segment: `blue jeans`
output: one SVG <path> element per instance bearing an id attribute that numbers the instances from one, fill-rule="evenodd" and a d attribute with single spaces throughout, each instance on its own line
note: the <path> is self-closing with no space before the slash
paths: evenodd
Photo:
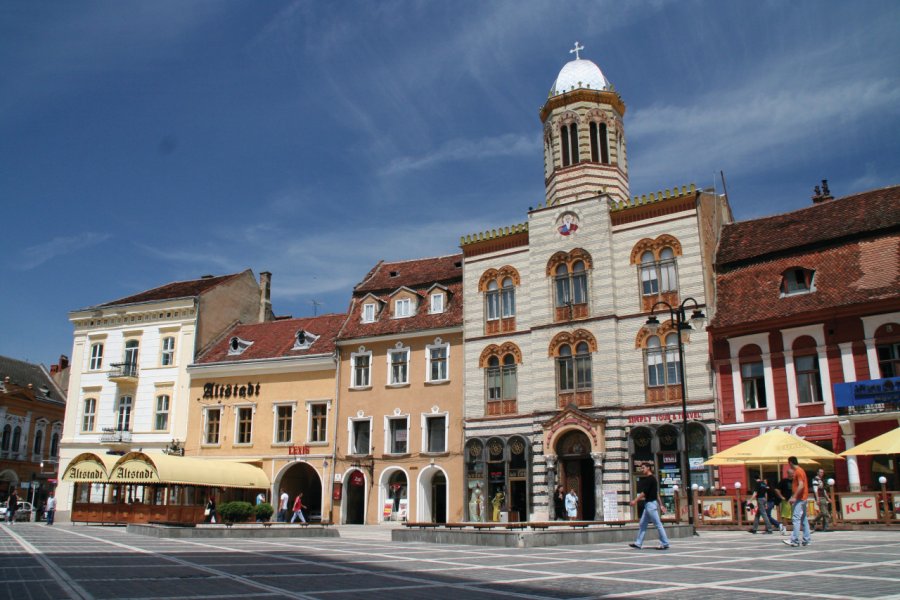
<path id="1" fill-rule="evenodd" d="M 802 540 L 803 544 L 808 544 L 811 540 L 809 523 L 807 516 L 807 500 L 798 500 L 793 504 L 792 517 L 792 521 L 793 529 L 790 540 L 793 543 L 801 543 L 799 538 L 802 525 Z"/>
<path id="2" fill-rule="evenodd" d="M 669 541 L 660 518 L 658 501 L 645 502 L 644 510 L 639 525 L 639 532 L 635 544 L 642 547 L 644 538 L 649 524 L 651 520 L 659 532 L 660 546 L 669 547 Z"/>
<path id="3" fill-rule="evenodd" d="M 774 502 L 766 502 L 764 506 L 762 502 L 759 504 L 752 528 L 753 531 L 758 530 L 760 520 L 762 518 L 766 531 L 769 531 L 770 524 L 775 530 L 780 529 L 780 524 L 771 516 L 771 512 L 774 507 Z"/>
<path id="4" fill-rule="evenodd" d="M 48 510 L 46 513 L 47 524 L 52 526 L 54 522 L 55 510 Z"/>

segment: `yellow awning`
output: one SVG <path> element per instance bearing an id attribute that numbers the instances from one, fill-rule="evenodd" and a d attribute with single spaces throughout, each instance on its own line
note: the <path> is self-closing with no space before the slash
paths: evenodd
<path id="1" fill-rule="evenodd" d="M 110 472 L 109 482 L 114 483 L 158 483 L 253 489 L 266 489 L 270 487 L 269 481 L 263 470 L 258 467 L 237 461 L 181 457 L 162 454 L 149 454 L 141 452 L 132 452 L 120 458 Z"/>
<path id="2" fill-rule="evenodd" d="M 842 460 L 843 457 L 805 440 L 787 433 L 780 429 L 773 430 L 715 454 L 704 464 L 710 464 L 711 459 L 722 460 L 729 459 L 735 462 L 749 464 L 760 464 L 760 461 L 785 461 L 792 456 L 802 459 L 821 460 Z"/>
<path id="3" fill-rule="evenodd" d="M 120 456 L 100 455 L 93 453 L 82 453 L 71 460 L 64 472 L 61 479 L 65 481 L 79 483 L 106 483 L 109 478 L 109 474 Z"/>
<path id="4" fill-rule="evenodd" d="M 875 455 L 896 454 L 900 454 L 900 427 L 897 428 L 858 445 L 841 453 L 842 456 Z"/>

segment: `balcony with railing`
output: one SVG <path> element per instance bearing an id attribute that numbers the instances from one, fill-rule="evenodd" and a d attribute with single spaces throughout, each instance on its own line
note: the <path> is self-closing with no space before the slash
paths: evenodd
<path id="1" fill-rule="evenodd" d="M 132 432 L 129 430 L 112 427 L 110 428 L 102 428 L 101 443 L 114 444 L 124 444 L 131 443 L 132 439 Z"/>
<path id="2" fill-rule="evenodd" d="M 138 368 L 136 363 L 123 362 L 125 363 L 110 363 L 111 370 L 108 373 L 108 380 L 116 382 L 133 382 L 137 380 L 138 374 Z"/>

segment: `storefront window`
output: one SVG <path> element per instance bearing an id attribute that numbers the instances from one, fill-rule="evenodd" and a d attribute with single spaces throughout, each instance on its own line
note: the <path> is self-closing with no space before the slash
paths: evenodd
<path id="1" fill-rule="evenodd" d="M 509 438 L 491 438 L 485 442 L 478 439 L 470 440 L 466 445 L 466 496 L 465 500 L 467 520 L 475 522 L 488 522 L 500 520 L 505 511 L 510 520 L 527 520 L 529 512 L 529 488 L 528 484 L 530 471 L 529 450 L 529 442 L 525 437 L 513 436 Z"/>

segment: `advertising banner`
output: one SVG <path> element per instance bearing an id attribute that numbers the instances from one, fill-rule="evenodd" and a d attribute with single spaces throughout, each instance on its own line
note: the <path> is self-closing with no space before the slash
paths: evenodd
<path id="1" fill-rule="evenodd" d="M 844 521 L 873 521 L 878 520 L 878 500 L 875 494 L 840 494 L 841 506 L 841 514 Z"/>
<path id="2" fill-rule="evenodd" d="M 734 521 L 734 508 L 732 499 L 724 497 L 714 497 L 712 498 L 703 498 L 701 501 L 701 512 L 703 517 L 703 521 L 709 523 Z"/>

